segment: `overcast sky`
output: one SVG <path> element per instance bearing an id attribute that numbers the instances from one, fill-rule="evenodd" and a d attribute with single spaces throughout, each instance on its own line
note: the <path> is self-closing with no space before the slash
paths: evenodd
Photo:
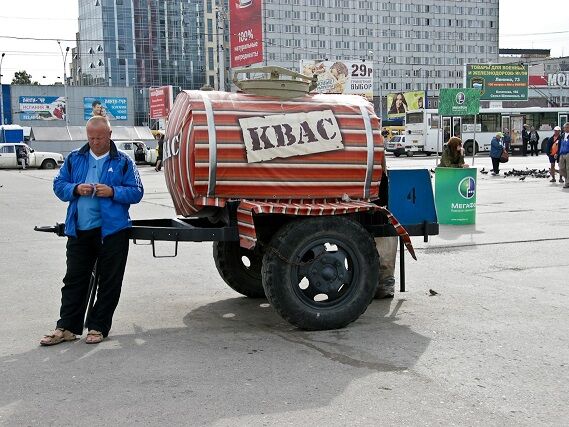
<path id="1" fill-rule="evenodd" d="M 52 84 L 57 81 L 62 81 L 63 73 L 63 59 L 55 39 L 61 39 L 63 48 L 74 45 L 75 34 L 78 29 L 77 19 L 78 13 L 78 0 L 2 0 L 0 12 L 0 52 L 6 52 L 2 65 L 3 83 L 10 83 L 15 71 L 26 70 L 41 84 Z M 550 48 L 553 56 L 569 56 L 569 13 L 566 8 L 567 2 L 560 0 L 525 1 L 521 0 L 500 0 L 500 48 Z M 50 39 L 55 40 L 19 40 L 7 38 L 5 36 L 25 38 Z M 71 59 L 69 54 L 67 64 Z"/>

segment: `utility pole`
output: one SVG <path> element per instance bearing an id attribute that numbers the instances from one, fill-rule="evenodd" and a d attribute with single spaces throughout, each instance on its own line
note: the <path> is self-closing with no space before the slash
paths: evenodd
<path id="1" fill-rule="evenodd" d="M 217 32 L 215 37 L 217 49 L 219 74 L 218 72 L 219 80 L 219 91 L 226 91 L 225 63 L 225 30 L 226 12 L 221 5 L 216 6 L 216 22 Z"/>
<path id="2" fill-rule="evenodd" d="M 0 125 L 4 125 L 4 120 L 3 101 L 3 96 L 2 77 L 1 69 L 3 60 L 3 59 L 5 55 L 4 51 L 1 55 L 0 62 Z"/>
<path id="3" fill-rule="evenodd" d="M 67 91 L 67 86 L 66 63 L 66 59 L 69 52 L 69 46 L 67 46 L 65 50 L 65 55 L 63 52 L 60 41 L 58 40 L 57 42 L 62 56 L 63 64 L 64 87 L 65 105 L 65 118 L 66 126 L 69 126 L 69 122 L 68 115 L 69 109 Z"/>
<path id="4" fill-rule="evenodd" d="M 380 114 L 381 124 L 383 128 L 383 79 L 382 81 L 383 76 L 383 72 L 385 65 L 390 63 L 394 60 L 393 59 L 392 57 L 387 57 L 387 62 L 383 62 L 381 67 L 380 68 L 380 87 L 379 85 L 380 91 L 379 90 L 380 100 Z"/>

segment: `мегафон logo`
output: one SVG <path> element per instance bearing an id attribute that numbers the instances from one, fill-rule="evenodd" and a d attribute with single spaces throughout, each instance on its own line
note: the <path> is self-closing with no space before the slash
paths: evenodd
<path id="1" fill-rule="evenodd" d="M 459 194 L 464 198 L 466 199 L 470 199 L 474 197 L 476 190 L 476 183 L 474 178 L 472 177 L 466 177 L 460 181 L 458 187 Z"/>
<path id="2" fill-rule="evenodd" d="M 456 95 L 455 100 L 458 105 L 460 105 L 464 104 L 465 100 L 465 96 L 464 92 L 458 92 Z"/>

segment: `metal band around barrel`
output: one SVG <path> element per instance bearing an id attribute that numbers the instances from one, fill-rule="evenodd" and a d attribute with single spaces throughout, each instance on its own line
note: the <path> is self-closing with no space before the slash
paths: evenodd
<path id="1" fill-rule="evenodd" d="M 366 135 L 367 149 L 367 165 L 365 181 L 364 186 L 364 197 L 369 199 L 370 195 L 370 190 L 373 170 L 374 154 L 374 145 L 373 134 L 370 117 L 368 112 L 365 106 L 360 105 L 360 109 L 364 123 Z"/>
<path id="2" fill-rule="evenodd" d="M 208 189 L 207 193 L 209 197 L 214 197 L 215 195 L 216 178 L 217 158 L 217 142 L 215 128 L 213 109 L 210 99 L 208 98 L 206 94 L 201 94 L 204 101 L 204 104 L 207 120 L 209 143 L 209 174 Z"/>

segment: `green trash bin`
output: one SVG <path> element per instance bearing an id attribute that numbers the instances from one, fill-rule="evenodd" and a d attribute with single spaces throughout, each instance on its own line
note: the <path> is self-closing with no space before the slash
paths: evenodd
<path id="1" fill-rule="evenodd" d="M 451 168 L 437 167 L 435 170 L 435 201 L 439 224 L 462 225 L 466 225 L 475 224 L 476 210 L 476 186 L 477 168 Z"/>

